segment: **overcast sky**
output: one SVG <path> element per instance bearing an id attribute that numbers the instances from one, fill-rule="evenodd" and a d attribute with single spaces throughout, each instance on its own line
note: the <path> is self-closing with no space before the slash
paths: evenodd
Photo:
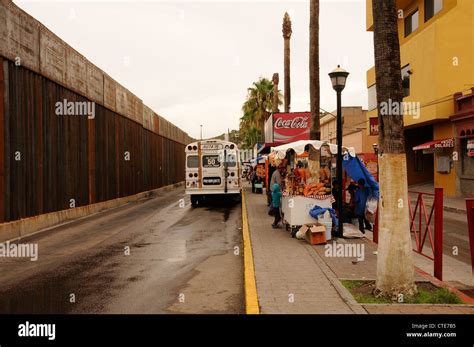
<path id="1" fill-rule="evenodd" d="M 55 1 L 15 0 L 16 4 L 41 22 L 74 48 L 135 94 L 158 113 L 194 137 L 199 137 L 199 125 L 203 123 L 203 137 L 212 137 L 229 129 L 237 129 L 247 88 L 261 76 L 271 79 L 273 72 L 280 72 L 280 89 L 283 90 L 283 54 L 282 19 L 285 11 L 289 12 L 293 26 L 291 42 L 291 69 L 292 111 L 309 111 L 308 52 L 309 48 L 309 0 L 279 1 L 262 0 L 258 1 L 240 0 L 203 1 L 199 0 L 178 1 Z M 327 74 L 339 64 L 351 73 L 343 97 L 343 106 L 367 106 L 366 72 L 373 64 L 373 34 L 365 32 L 365 0 L 321 0 L 320 29 L 321 107 L 329 112 L 335 109 L 335 95 Z"/>

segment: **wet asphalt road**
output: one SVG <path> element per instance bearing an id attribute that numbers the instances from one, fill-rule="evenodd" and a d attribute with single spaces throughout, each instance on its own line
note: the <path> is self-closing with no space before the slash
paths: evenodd
<path id="1" fill-rule="evenodd" d="M 443 253 L 447 256 L 452 257 L 459 261 L 470 265 L 471 263 L 468 228 L 467 223 L 467 218 L 466 214 L 447 211 L 443 211 Z M 431 254 L 431 247 L 429 239 L 427 235 L 424 245 L 424 249 L 426 253 Z M 433 217 L 430 224 L 432 232 L 432 236 L 434 237 L 434 219 Z M 423 220 L 422 227 L 422 236 L 424 236 L 426 225 Z M 454 247 L 456 247 L 457 252 L 454 256 L 453 251 Z M 416 227 L 418 230 L 418 219 L 415 220 Z M 414 237 L 412 233 L 412 238 L 414 241 Z M 428 209 L 427 213 L 431 212 Z"/>
<path id="2" fill-rule="evenodd" d="M 443 214 L 443 253 L 467 264 L 471 264 L 471 260 L 469 242 L 469 237 L 466 214 L 444 211 Z M 456 247 L 457 251 L 457 255 L 453 256 L 453 247 Z"/>
<path id="3" fill-rule="evenodd" d="M 240 204 L 233 204 L 220 201 L 198 208 L 192 208 L 182 188 L 172 190 L 58 227 L 21 240 L 22 243 L 38 243 L 38 261 L 21 258 L 0 258 L 0 313 L 240 313 L 244 311 Z M 179 199 L 184 199 L 186 205 L 180 208 Z"/>

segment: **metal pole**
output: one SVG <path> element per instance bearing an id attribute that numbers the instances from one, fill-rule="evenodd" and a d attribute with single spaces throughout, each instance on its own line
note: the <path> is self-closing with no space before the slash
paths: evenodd
<path id="1" fill-rule="evenodd" d="M 227 183 L 228 179 L 228 168 L 227 155 L 227 151 L 228 150 L 224 149 L 224 192 L 227 193 L 228 191 L 228 187 Z"/>
<path id="2" fill-rule="evenodd" d="M 434 243 L 435 247 L 434 252 L 434 276 L 438 279 L 442 281 L 443 251 L 443 188 L 435 188 L 434 208 L 435 228 Z M 421 209 L 420 214 L 421 216 Z"/>
<path id="3" fill-rule="evenodd" d="M 378 239 L 379 219 L 379 204 L 378 202 L 377 207 L 375 218 L 373 229 L 373 242 L 377 244 L 378 244 Z M 378 150 L 376 151 L 377 161 L 377 181 L 380 185 L 379 163 L 379 161 Z"/>
<path id="4" fill-rule="evenodd" d="M 200 125 L 200 140 L 202 140 L 202 125 Z"/>
<path id="5" fill-rule="evenodd" d="M 342 186 L 343 182 L 342 167 L 342 140 L 343 136 L 342 123 L 342 118 L 341 95 L 341 91 L 337 91 L 337 153 L 337 162 L 336 166 L 337 172 L 337 179 L 339 187 L 338 191 L 337 204 L 339 218 L 338 233 L 337 237 L 343 237 L 342 208 L 343 210 L 343 191 Z"/>

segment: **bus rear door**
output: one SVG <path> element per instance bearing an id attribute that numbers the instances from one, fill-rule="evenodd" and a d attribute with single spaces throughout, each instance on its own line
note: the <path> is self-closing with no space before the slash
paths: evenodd
<path id="1" fill-rule="evenodd" d="M 216 151 L 208 152 L 210 151 L 204 151 L 202 155 L 202 186 L 204 190 L 209 190 L 224 191 L 225 176 L 223 174 L 223 164 L 221 161 L 222 156 Z"/>

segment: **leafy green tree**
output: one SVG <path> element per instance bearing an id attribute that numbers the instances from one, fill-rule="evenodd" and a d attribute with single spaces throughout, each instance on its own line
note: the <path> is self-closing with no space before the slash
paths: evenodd
<path id="1" fill-rule="evenodd" d="M 258 142 L 264 142 L 264 128 L 265 122 L 270 116 L 273 108 L 274 90 L 273 82 L 265 78 L 260 78 L 256 83 L 255 81 L 247 91 L 247 96 L 242 108 L 243 115 L 240 119 L 240 137 L 246 148 L 251 148 Z M 280 106 L 282 103 L 282 96 L 279 90 L 278 92 L 278 102 Z"/>

